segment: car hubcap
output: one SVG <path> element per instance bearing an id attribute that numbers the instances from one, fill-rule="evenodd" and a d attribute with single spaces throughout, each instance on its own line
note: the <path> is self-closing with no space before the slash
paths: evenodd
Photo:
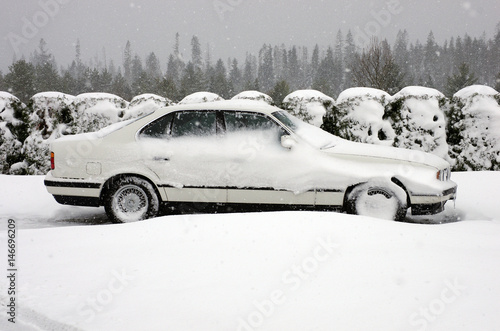
<path id="1" fill-rule="evenodd" d="M 128 185 L 119 189 L 116 195 L 117 199 L 116 200 L 118 209 L 122 212 L 127 213 L 134 213 L 144 211 L 147 209 L 147 197 L 145 192 L 140 188 L 134 185 Z"/>

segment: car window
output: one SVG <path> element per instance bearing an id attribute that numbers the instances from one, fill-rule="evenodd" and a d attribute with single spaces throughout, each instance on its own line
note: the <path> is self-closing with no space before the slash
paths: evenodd
<path id="1" fill-rule="evenodd" d="M 253 137 L 259 137 L 259 139 L 263 141 L 279 143 L 282 135 L 287 134 L 285 130 L 273 120 L 261 114 L 247 112 L 226 111 L 224 114 L 225 119 L 226 131 L 230 137 L 231 136 L 240 133 L 245 134 L 245 132 L 252 132 Z"/>
<path id="2" fill-rule="evenodd" d="M 140 137 L 155 138 L 163 138 L 167 137 L 170 133 L 171 125 L 173 117 L 172 112 L 150 123 L 144 127 L 141 131 L 139 135 Z"/>
<path id="3" fill-rule="evenodd" d="M 181 112 L 175 113 L 171 133 L 172 137 L 191 136 L 201 136 L 216 135 L 216 111 L 187 111 L 185 112 Z"/>
<path id="4" fill-rule="evenodd" d="M 234 132 L 248 130 L 261 130 L 278 129 L 279 127 L 275 122 L 263 115 L 254 113 L 236 112 L 225 112 L 226 132 Z"/>

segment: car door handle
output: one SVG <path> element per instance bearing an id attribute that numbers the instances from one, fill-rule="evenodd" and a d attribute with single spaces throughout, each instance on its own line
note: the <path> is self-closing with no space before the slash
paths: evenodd
<path id="1" fill-rule="evenodd" d="M 167 161 L 171 160 L 167 157 L 162 157 L 156 156 L 158 157 L 153 157 L 153 160 L 156 161 Z"/>

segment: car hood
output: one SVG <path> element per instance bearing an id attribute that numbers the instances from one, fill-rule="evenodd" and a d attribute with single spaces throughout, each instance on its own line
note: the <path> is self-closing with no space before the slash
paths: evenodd
<path id="1" fill-rule="evenodd" d="M 322 149 L 324 152 L 339 155 L 344 155 L 393 160 L 402 161 L 415 164 L 421 164 L 437 168 L 438 169 L 443 169 L 450 166 L 448 162 L 438 156 L 420 151 L 371 144 L 343 141 L 343 142 L 334 146 Z"/>

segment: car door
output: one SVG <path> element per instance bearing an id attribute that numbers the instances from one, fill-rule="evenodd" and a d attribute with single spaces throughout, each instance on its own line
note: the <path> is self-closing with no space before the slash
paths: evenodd
<path id="1" fill-rule="evenodd" d="M 200 202 L 227 202 L 227 192 L 224 182 L 221 182 L 220 170 L 224 162 L 220 156 L 221 152 L 217 145 L 221 129 L 217 123 L 218 111 L 191 110 L 189 111 L 180 111 L 168 114 L 154 121 L 141 130 L 139 138 L 143 153 L 143 159 L 146 165 L 159 176 L 159 185 L 165 192 L 169 201 Z"/>
<path id="2" fill-rule="evenodd" d="M 299 190 L 305 187 L 300 184 L 296 185 L 307 171 L 306 165 L 301 159 L 301 154 L 281 146 L 281 136 L 290 134 L 285 129 L 270 117 L 264 114 L 239 111 L 225 111 L 224 116 L 226 132 L 224 136 L 222 144 L 227 152 L 227 163 L 225 168 L 228 188 L 227 195 L 228 203 L 285 204 L 292 204 L 307 205 L 314 204 L 315 198 L 314 190 Z"/>

